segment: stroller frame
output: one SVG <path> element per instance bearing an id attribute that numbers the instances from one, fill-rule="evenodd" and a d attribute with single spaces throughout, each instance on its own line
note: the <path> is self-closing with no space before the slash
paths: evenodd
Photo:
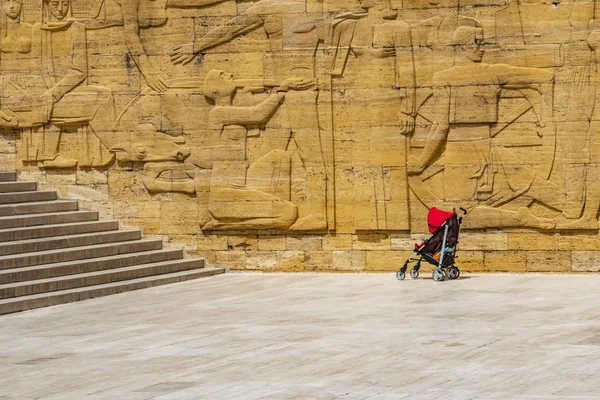
<path id="1" fill-rule="evenodd" d="M 425 241 L 419 245 L 415 244 L 415 251 L 397 272 L 396 275 L 398 280 L 403 280 L 407 269 L 410 263 L 416 260 L 415 266 L 410 270 L 410 274 L 413 279 L 418 278 L 422 260 L 437 267 L 432 273 L 434 281 L 442 281 L 446 279 L 452 280 L 457 279 L 460 275 L 460 269 L 454 265 L 454 262 L 458 248 L 462 219 L 466 216 L 467 212 L 464 208 L 459 208 L 463 213 L 458 213 L 454 210 L 453 215 L 445 219 L 442 224 L 433 231 L 431 236 Z M 443 228 L 443 235 L 439 252 L 439 260 L 436 260 L 432 254 L 426 251 L 429 241 Z M 445 251 L 448 243 L 448 233 L 451 228 L 450 223 L 456 216 L 457 227 L 456 240 L 451 253 Z"/>

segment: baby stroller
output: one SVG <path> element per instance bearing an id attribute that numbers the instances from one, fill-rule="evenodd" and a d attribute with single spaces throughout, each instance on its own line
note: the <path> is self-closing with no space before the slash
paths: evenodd
<path id="1" fill-rule="evenodd" d="M 416 260 L 416 264 L 410 271 L 410 276 L 415 280 L 419 275 L 419 269 L 423 260 L 437 267 L 433 272 L 433 279 L 436 281 L 444 281 L 446 277 L 450 280 L 457 279 L 460 275 L 460 269 L 454 265 L 460 231 L 462 220 L 467 213 L 466 209 L 460 208 L 463 213 L 457 214 L 455 209 L 453 212 L 447 212 L 433 207 L 428 214 L 428 219 L 429 230 L 432 235 L 420 244 L 415 244 L 415 250 L 413 254 L 404 264 L 396 274 L 397 280 L 403 280 L 405 277 L 405 273 L 410 263 Z"/>

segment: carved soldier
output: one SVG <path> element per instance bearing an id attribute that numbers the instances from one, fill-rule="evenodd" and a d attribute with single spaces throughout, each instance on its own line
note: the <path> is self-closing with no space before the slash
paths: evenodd
<path id="1" fill-rule="evenodd" d="M 530 98 L 540 126 L 544 129 L 540 134 L 553 135 L 552 104 L 553 73 L 542 69 L 519 67 L 503 64 L 486 64 L 481 62 L 484 51 L 480 48 L 483 38 L 483 29 L 473 20 L 474 26 L 460 26 L 455 30 L 453 41 L 455 48 L 455 66 L 436 73 L 433 78 L 433 97 L 435 118 L 425 146 L 420 156 L 410 156 L 408 160 L 409 175 L 419 175 L 426 168 L 434 164 L 443 166 L 445 172 L 444 187 L 445 202 L 458 204 L 469 204 L 472 208 L 470 226 L 489 227 L 525 226 L 551 229 L 555 224 L 550 220 L 536 217 L 528 207 L 522 207 L 517 211 L 509 211 L 499 207 L 522 195 L 542 202 L 556 209 L 561 209 L 565 199 L 564 192 L 540 173 L 524 165 L 518 175 L 504 174 L 504 182 L 494 178 L 502 166 L 524 164 L 506 148 L 494 145 L 491 136 L 491 126 L 498 121 L 498 101 L 501 88 L 521 89 Z"/>
<path id="2" fill-rule="evenodd" d="M 247 126 L 264 125 L 271 117 L 286 95 L 289 90 L 305 90 L 314 86 L 314 81 L 298 79 L 288 79 L 280 86 L 264 101 L 254 106 L 233 106 L 233 100 L 238 86 L 232 74 L 218 70 L 208 72 L 205 82 L 205 96 L 215 104 L 209 114 L 206 144 L 185 162 L 189 169 L 211 169 L 209 204 L 208 209 L 212 218 L 202 229 L 250 229 L 273 228 L 286 229 L 297 219 L 297 206 L 290 201 L 290 174 L 291 162 L 289 152 L 274 149 L 249 166 L 247 162 L 246 149 Z"/>
<path id="3" fill-rule="evenodd" d="M 31 140 L 27 142 L 26 161 L 41 161 L 44 167 L 64 168 L 76 166 L 78 160 L 65 158 L 59 154 L 59 149 L 62 126 L 69 124 L 80 124 L 85 123 L 107 148 L 111 146 L 113 138 L 114 109 L 112 93 L 108 88 L 86 85 L 87 71 L 87 51 L 85 29 L 84 25 L 71 19 L 71 0 L 44 0 L 42 4 L 42 23 L 32 43 L 32 53 L 39 57 L 39 67 L 45 83 L 45 90 L 38 101 L 42 127 L 31 133 Z"/>
<path id="4" fill-rule="evenodd" d="M 260 0 L 235 18 L 191 42 L 174 48 L 171 57 L 173 63 L 188 63 L 199 53 L 227 42 L 241 35 L 262 27 L 269 39 L 271 51 L 265 54 L 265 85 L 275 87 L 288 78 L 292 77 L 316 80 L 318 89 L 323 84 L 319 80 L 324 71 L 317 71 L 315 56 L 320 43 L 324 43 L 332 55 L 331 63 L 327 68 L 327 74 L 336 76 L 340 75 L 343 71 L 348 54 L 356 20 L 365 16 L 364 13 L 347 13 L 323 22 L 321 15 L 306 15 L 306 0 L 296 0 L 289 2 L 282 2 L 278 0 Z M 319 118 L 319 91 L 292 92 L 287 98 L 282 114 L 286 116 L 285 128 L 289 130 L 291 140 L 295 143 L 305 170 L 304 189 L 298 192 L 299 218 L 289 230 L 322 230 L 328 228 L 327 209 L 327 176 L 326 160 L 333 157 L 328 155 L 323 143 L 328 141 L 323 137 L 324 128 Z M 287 40 L 289 47 L 284 46 L 284 36 L 286 32 L 291 36 Z"/>
<path id="5" fill-rule="evenodd" d="M 83 21 L 87 29 L 100 29 L 115 26 L 123 26 L 127 47 L 148 86 L 158 92 L 164 92 L 167 88 L 166 82 L 148 56 L 140 37 L 140 27 L 151 27 L 163 25 L 167 19 L 164 8 L 166 4 L 166 0 L 103 0 L 102 7 L 107 15 L 104 19 L 98 17 Z"/>

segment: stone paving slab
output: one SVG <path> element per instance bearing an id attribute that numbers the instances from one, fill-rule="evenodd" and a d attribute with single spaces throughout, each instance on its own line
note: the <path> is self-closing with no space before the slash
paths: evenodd
<path id="1" fill-rule="evenodd" d="M 121 399 L 192 400 L 203 399 L 389 399 L 588 400 L 600 398 L 600 275 L 471 275 L 452 282 L 435 283 L 429 278 L 399 282 L 390 274 L 229 274 L 205 280 L 192 281 L 0 317 L 0 399 Z"/>

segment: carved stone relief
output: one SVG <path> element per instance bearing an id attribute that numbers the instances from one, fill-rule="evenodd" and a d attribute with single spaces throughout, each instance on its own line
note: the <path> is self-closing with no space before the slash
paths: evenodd
<path id="1" fill-rule="evenodd" d="M 598 53 L 600 33 L 594 2 L 545 3 L 364 0 L 333 1 L 299 0 L 257 0 L 252 2 L 228 0 L 3 0 L 0 20 L 0 128 L 6 137 L 16 134 L 18 168 L 51 171 L 121 171 L 138 177 L 148 197 L 195 205 L 198 232 L 348 233 L 367 231 L 414 232 L 415 214 L 425 207 L 468 208 L 467 228 L 532 228 L 543 231 L 598 230 L 600 188 L 597 165 L 598 133 Z"/>

